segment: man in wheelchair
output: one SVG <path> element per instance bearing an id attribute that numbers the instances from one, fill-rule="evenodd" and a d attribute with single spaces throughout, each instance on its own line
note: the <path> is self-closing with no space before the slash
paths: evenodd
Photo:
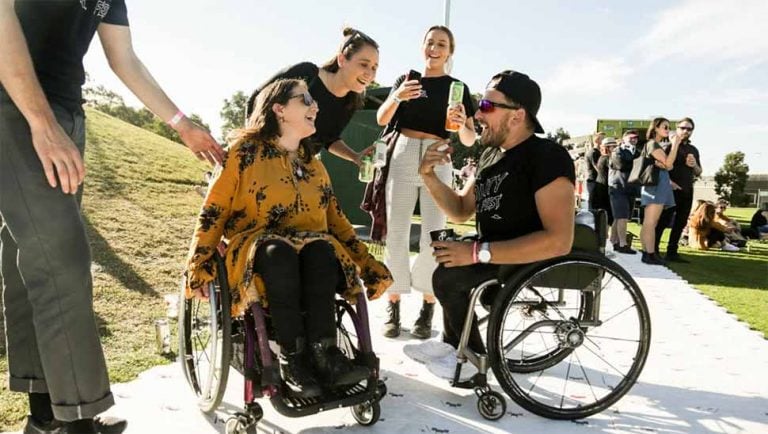
<path id="1" fill-rule="evenodd" d="M 318 397 L 323 389 L 356 384 L 370 375 L 368 369 L 354 364 L 336 345 L 335 300 L 336 288 L 343 288 L 343 296 L 353 303 L 362 289 L 360 278 L 364 281 L 370 299 L 376 299 L 393 282 L 389 270 L 369 253 L 365 245 L 357 239 L 353 228 L 343 213 L 332 190 L 329 176 L 321 161 L 315 158 L 306 139 L 315 132 L 314 122 L 318 109 L 303 80 L 278 80 L 264 88 L 258 97 L 246 128 L 235 132 L 230 138 L 230 146 L 223 167 L 218 167 L 199 216 L 188 257 L 186 297 L 208 298 L 208 284 L 217 277 L 213 256 L 222 239 L 228 240 L 225 262 L 229 287 L 232 293 L 232 316 L 242 316 L 253 302 L 269 308 L 280 348 L 280 368 L 282 379 L 300 397 Z"/>
<path id="2" fill-rule="evenodd" d="M 567 254 L 571 250 L 574 227 L 574 209 L 573 205 L 575 174 L 573 162 L 565 149 L 551 141 L 537 137 L 534 133 L 545 133 L 536 117 L 541 103 L 541 92 L 537 83 L 524 74 L 508 70 L 495 75 L 489 83 L 475 117 L 482 130 L 481 141 L 486 148 L 480 159 L 476 179 L 469 182 L 460 193 L 440 182 L 434 171 L 435 165 L 450 164 L 450 149 L 441 152 L 437 150 L 441 143 L 437 143 L 428 148 L 420 167 L 420 173 L 434 200 L 453 222 L 463 222 L 476 215 L 478 239 L 471 243 L 455 241 L 438 241 L 431 243 L 439 266 L 433 274 L 433 287 L 444 313 L 443 341 L 457 348 L 468 309 L 471 289 L 481 282 L 497 277 L 501 264 L 527 264 Z M 486 352 L 475 317 L 468 344 L 469 348 L 480 355 Z"/>

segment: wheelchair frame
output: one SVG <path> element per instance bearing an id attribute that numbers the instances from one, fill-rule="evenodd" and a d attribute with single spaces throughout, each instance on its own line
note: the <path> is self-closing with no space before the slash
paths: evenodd
<path id="1" fill-rule="evenodd" d="M 498 420 L 506 413 L 506 400 L 501 394 L 492 390 L 486 381 L 489 367 L 493 369 L 499 382 L 511 398 L 521 406 L 543 417 L 571 420 L 587 417 L 603 410 L 616 402 L 633 386 L 642 370 L 649 351 L 651 330 L 648 309 L 639 287 L 629 274 L 616 263 L 602 256 L 606 230 L 605 216 L 598 213 L 597 230 L 577 224 L 577 234 L 580 229 L 583 235 L 588 230 L 597 240 L 596 244 L 589 240 L 586 251 L 575 251 L 566 256 L 524 266 L 505 279 L 493 278 L 480 283 L 470 291 L 468 311 L 464 322 L 457 352 L 457 362 L 452 385 L 459 388 L 473 389 L 478 397 L 477 408 L 481 415 L 488 420 Z M 628 374 L 606 397 L 584 408 L 564 410 L 550 408 L 531 398 L 523 398 L 509 375 L 502 375 L 503 369 L 495 358 L 504 359 L 503 354 L 541 327 L 562 327 L 566 343 L 546 355 L 544 360 L 529 364 L 511 365 L 507 358 L 507 369 L 515 373 L 526 373 L 543 372 L 563 361 L 584 342 L 587 329 L 601 326 L 601 282 L 606 273 L 619 278 L 629 291 L 638 312 L 639 334 L 638 349 Z M 579 312 L 578 318 L 557 321 L 549 320 L 539 321 L 523 331 L 501 349 L 492 337 L 502 335 L 498 330 L 503 327 L 503 317 L 499 318 L 514 300 L 516 295 L 525 289 L 523 285 L 514 286 L 525 282 L 530 277 L 559 266 L 566 267 L 596 267 L 596 277 L 587 285 L 580 289 Z M 488 334 L 487 338 L 489 355 L 475 353 L 468 346 L 476 305 L 485 291 L 496 286 L 502 286 L 488 315 L 479 319 L 479 325 L 488 322 Z M 551 302 L 543 299 L 545 309 L 565 305 L 565 288 L 574 289 L 569 286 L 557 288 L 557 299 Z M 461 367 L 467 362 L 472 363 L 479 371 L 469 381 L 460 382 Z M 509 304 L 504 304 L 504 298 L 509 298 Z"/>
<path id="2" fill-rule="evenodd" d="M 245 381 L 243 393 L 244 404 L 243 411 L 237 412 L 226 421 L 226 434 L 256 433 L 256 424 L 263 418 L 263 410 L 257 399 L 268 398 L 275 409 L 281 414 L 288 417 L 303 417 L 336 408 L 350 407 L 353 416 L 361 425 L 368 426 L 377 422 L 381 413 L 379 401 L 386 395 L 386 385 L 379 377 L 379 360 L 373 352 L 368 321 L 367 301 L 363 293 L 357 295 L 356 309 L 344 300 L 336 299 L 336 323 L 339 347 L 350 352 L 349 356 L 355 363 L 367 366 L 371 373 L 367 379 L 353 386 L 334 390 L 325 390 L 322 396 L 314 398 L 304 398 L 293 395 L 288 387 L 283 383 L 269 343 L 270 335 L 267 323 L 267 312 L 257 303 L 250 304 L 243 317 L 231 318 L 243 334 L 243 364 L 241 372 Z M 233 330 L 226 323 L 223 313 L 230 314 L 228 284 L 223 259 L 217 252 L 214 257 L 218 272 L 216 282 L 210 284 L 210 309 L 212 316 L 221 316 L 221 321 L 211 321 L 207 326 L 216 327 L 220 323 L 229 329 L 229 338 L 222 336 L 221 370 L 216 388 L 209 399 L 203 393 L 195 373 L 190 372 L 195 366 L 193 351 L 189 346 L 191 319 L 184 316 L 180 320 L 180 360 L 189 384 L 201 398 L 201 411 L 210 412 L 217 408 L 223 396 L 231 363 Z M 351 319 L 358 340 L 356 345 L 342 324 L 345 314 Z M 195 299 L 187 300 L 183 297 L 184 285 L 182 285 L 181 312 L 186 312 Z M 209 382 L 214 374 L 213 369 L 209 374 Z M 221 331 L 216 329 L 216 336 Z"/>

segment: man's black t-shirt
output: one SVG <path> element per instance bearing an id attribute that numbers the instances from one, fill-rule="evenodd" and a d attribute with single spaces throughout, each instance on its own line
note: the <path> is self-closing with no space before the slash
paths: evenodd
<path id="1" fill-rule="evenodd" d="M 128 26 L 127 10 L 124 0 L 15 0 L 15 10 L 19 20 L 29 49 L 36 73 L 45 94 L 50 101 L 56 102 L 73 111 L 79 110 L 82 103 L 81 88 L 85 81 L 85 74 L 82 60 L 100 23 Z"/>
<path id="2" fill-rule="evenodd" d="M 505 152 L 497 148 L 488 148 L 481 157 L 480 167 L 475 186 L 477 231 L 482 241 L 496 241 L 512 239 L 544 229 L 535 203 L 535 192 L 562 176 L 575 183 L 575 174 L 573 162 L 565 148 L 551 141 L 533 136 Z M 562 204 L 567 207 L 574 207 L 572 202 Z"/>
<path id="3" fill-rule="evenodd" d="M 684 192 L 692 193 L 696 176 L 693 169 L 686 164 L 687 154 L 693 154 L 697 165 L 701 167 L 700 157 L 698 149 L 687 141 L 679 146 L 673 168 L 669 172 L 670 180 L 679 185 Z M 667 154 L 671 148 L 671 143 L 664 148 Z"/>
<path id="4" fill-rule="evenodd" d="M 406 128 L 431 134 L 446 139 L 450 136 L 450 132 L 446 131 L 445 124 L 449 92 L 451 83 L 458 80 L 448 75 L 437 77 L 421 77 L 422 90 L 426 93 L 426 98 L 423 97 L 402 102 L 397 109 L 395 116 L 398 129 Z M 462 103 L 468 117 L 474 116 L 476 110 L 468 87 L 465 83 Z M 405 74 L 397 78 L 392 87 L 391 93 L 395 92 L 405 79 Z"/>
<path id="5" fill-rule="evenodd" d="M 341 134 L 350 121 L 356 109 L 351 105 L 348 97 L 338 97 L 331 93 L 319 77 L 319 66 L 309 62 L 304 62 L 289 67 L 279 72 L 257 88 L 251 96 L 251 100 L 268 85 L 279 79 L 303 79 L 307 84 L 310 93 L 317 103 L 319 108 L 315 123 L 316 131 L 312 139 L 320 145 L 315 147 L 319 152 L 321 146 L 327 148 L 341 138 Z"/>
<path id="6" fill-rule="evenodd" d="M 594 147 L 587 155 L 587 160 L 588 176 L 587 181 L 595 181 L 598 175 L 597 164 L 601 155 L 598 147 Z"/>

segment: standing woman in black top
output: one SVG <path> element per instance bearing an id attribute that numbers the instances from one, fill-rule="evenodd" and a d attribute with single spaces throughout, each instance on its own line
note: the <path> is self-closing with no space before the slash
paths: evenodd
<path id="1" fill-rule="evenodd" d="M 382 330 L 386 337 L 397 337 L 400 333 L 400 296 L 413 288 L 423 293 L 423 306 L 411 334 L 423 340 L 431 336 L 431 324 L 435 300 L 432 284 L 432 274 L 437 265 L 432 253 L 429 231 L 445 228 L 446 216 L 436 205 L 429 193 L 423 186 L 418 170 L 422 156 L 431 144 L 448 139 L 450 134 L 446 129 L 446 118 L 461 126 L 458 132 L 459 140 L 468 147 L 475 143 L 476 135 L 472 118 L 475 112 L 468 88 L 465 84 L 462 104 L 447 112 L 449 90 L 452 82 L 459 80 L 447 75 L 446 68 L 455 50 L 454 36 L 448 28 L 443 26 L 433 26 L 426 33 L 422 46 L 425 64 L 421 80 L 407 80 L 405 75 L 398 77 L 394 83 L 390 95 L 377 111 L 377 122 L 383 126 L 393 121 L 400 134 L 392 154 L 386 188 L 387 237 L 385 261 L 394 276 L 394 283 L 389 289 L 389 319 Z M 422 220 L 420 243 L 420 253 L 411 269 L 409 261 L 409 240 L 411 219 L 418 198 Z M 450 164 L 434 169 L 442 182 L 451 186 L 452 168 Z"/>
<path id="2" fill-rule="evenodd" d="M 367 86 L 374 81 L 379 64 L 378 44 L 371 38 L 358 30 L 348 27 L 343 30 L 344 39 L 338 51 L 331 59 L 321 66 L 308 62 L 298 63 L 279 72 L 256 89 L 248 100 L 247 116 L 250 117 L 256 97 L 261 90 L 269 84 L 279 79 L 302 79 L 307 83 L 310 93 L 320 108 L 315 122 L 316 132 L 311 138 L 315 152 L 319 152 L 323 147 L 335 155 L 359 165 L 364 151 L 359 153 L 350 148 L 341 138 L 341 134 L 350 121 L 355 111 L 362 107 L 364 99 L 363 94 Z"/>

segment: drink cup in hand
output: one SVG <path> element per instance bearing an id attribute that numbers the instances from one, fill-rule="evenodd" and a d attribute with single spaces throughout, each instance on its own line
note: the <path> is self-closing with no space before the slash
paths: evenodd
<path id="1" fill-rule="evenodd" d="M 446 229 L 442 229 L 430 231 L 430 236 L 432 241 L 455 241 L 455 233 L 453 229 L 447 228 Z"/>

